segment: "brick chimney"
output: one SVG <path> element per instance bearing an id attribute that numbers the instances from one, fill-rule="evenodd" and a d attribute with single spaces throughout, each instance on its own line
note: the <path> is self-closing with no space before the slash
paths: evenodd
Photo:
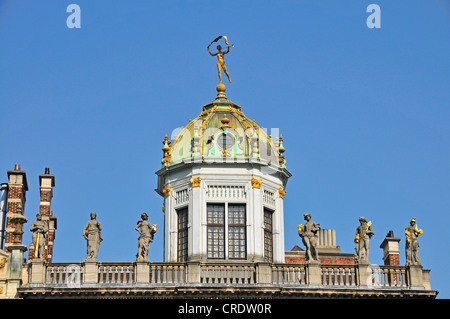
<path id="1" fill-rule="evenodd" d="M 45 167 L 45 173 L 40 175 L 39 174 L 40 194 L 40 206 L 39 213 L 42 214 L 42 220 L 48 222 L 48 233 L 47 240 L 42 258 L 47 262 L 52 262 L 53 252 L 53 248 L 55 236 L 55 231 L 57 227 L 57 218 L 53 216 L 53 212 L 51 209 L 51 202 L 53 195 L 53 188 L 55 185 L 55 176 L 50 174 L 50 169 Z M 30 245 L 28 259 L 31 260 L 34 258 L 34 252 L 35 250 L 33 245 Z"/>
<path id="2" fill-rule="evenodd" d="M 400 264 L 399 257 L 399 253 L 400 253 L 398 244 L 402 238 L 394 237 L 394 234 L 392 230 L 390 230 L 383 241 L 380 246 L 383 250 L 383 255 L 384 265 L 393 266 L 399 266 Z"/>
<path id="3" fill-rule="evenodd" d="M 20 169 L 20 165 L 16 163 L 14 170 L 6 171 L 9 179 L 8 188 L 8 210 L 6 218 L 5 250 L 9 251 L 8 247 L 15 246 L 21 246 L 23 237 L 23 224 L 27 222 L 27 219 L 24 215 L 24 211 L 26 199 L 26 192 L 28 191 L 28 187 L 26 173 Z"/>

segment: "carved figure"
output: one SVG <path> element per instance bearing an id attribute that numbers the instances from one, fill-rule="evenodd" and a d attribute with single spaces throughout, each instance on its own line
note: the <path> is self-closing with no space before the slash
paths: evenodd
<path id="1" fill-rule="evenodd" d="M 42 220 L 42 215 L 43 214 L 39 213 L 37 215 L 36 214 L 37 220 L 32 223 L 30 229 L 33 232 L 32 237 L 32 241 L 34 248 L 35 253 L 34 254 L 34 258 L 42 258 L 44 253 L 45 247 L 46 241 L 47 243 L 48 228 L 48 224 L 47 222 Z"/>
<path id="2" fill-rule="evenodd" d="M 145 212 L 140 215 L 142 220 L 138 221 L 137 225 L 134 229 L 139 232 L 140 236 L 138 239 L 138 252 L 136 256 L 138 260 L 143 260 L 148 261 L 149 259 L 148 255 L 150 243 L 153 242 L 154 235 L 158 229 L 156 224 L 152 225 L 148 220 L 148 216 Z"/>
<path id="3" fill-rule="evenodd" d="M 99 249 L 100 244 L 103 240 L 101 232 L 102 227 L 100 222 L 96 218 L 96 213 L 92 211 L 90 215 L 91 219 L 87 223 L 84 229 L 83 234 L 84 237 L 87 241 L 87 259 L 96 259 Z"/>
<path id="4" fill-rule="evenodd" d="M 302 224 L 298 225 L 298 233 L 301 238 L 303 243 L 306 247 L 306 261 L 316 263 L 314 262 L 319 262 L 317 248 L 318 236 L 318 232 L 320 229 L 320 224 L 315 223 L 311 219 L 311 215 L 308 213 L 304 215 L 304 219 L 307 221 L 305 225 Z"/>
<path id="5" fill-rule="evenodd" d="M 410 220 L 410 225 L 405 228 L 406 242 L 405 246 L 406 260 L 406 265 L 420 265 L 420 260 L 418 252 L 419 250 L 419 243 L 417 238 L 423 234 L 423 230 L 419 229 L 416 223 L 416 218 L 414 217 Z"/>
<path id="6" fill-rule="evenodd" d="M 371 238 L 374 234 L 372 227 L 371 228 L 372 223 L 367 221 L 364 217 L 359 217 L 360 226 L 357 227 L 354 241 L 356 244 L 356 249 L 357 259 L 360 263 L 365 261 L 368 262 L 369 252 L 369 243 Z"/>
<path id="7" fill-rule="evenodd" d="M 217 61 L 217 65 L 220 83 L 222 84 L 222 73 L 221 71 L 223 70 L 227 76 L 230 83 L 231 83 L 230 75 L 229 74 L 226 67 L 224 59 L 224 55 L 230 52 L 230 47 L 232 47 L 235 45 L 228 45 L 228 40 L 226 36 L 220 36 L 219 36 L 209 44 L 207 48 L 208 52 L 211 56 L 217 56 L 218 60 Z M 209 48 L 212 44 L 213 43 L 218 41 L 218 40 L 223 37 L 225 40 L 225 42 L 227 46 L 227 51 L 222 51 L 222 47 L 219 45 L 217 47 L 218 52 L 216 53 L 211 53 Z"/>

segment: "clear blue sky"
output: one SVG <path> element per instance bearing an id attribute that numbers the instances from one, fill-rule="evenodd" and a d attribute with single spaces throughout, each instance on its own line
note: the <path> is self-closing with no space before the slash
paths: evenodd
<path id="1" fill-rule="evenodd" d="M 431 269 L 431 287 L 440 291 L 439 298 L 450 298 L 449 264 L 450 186 L 450 80 L 450 3 L 444 0 L 388 1 L 375 0 L 311 1 L 102 1 L 72 0 L 22 1 L 2 0 L 0 6 L 0 182 L 7 182 L 6 171 L 18 164 L 27 172 L 29 188 L 25 213 L 29 220 L 25 226 L 24 245 L 31 242 L 30 226 L 39 208 L 39 176 L 48 166 L 56 179 L 52 209 L 58 221 L 54 252 L 54 262 L 80 262 L 86 257 L 86 243 L 81 233 L 93 210 L 103 226 L 103 240 L 98 257 L 100 261 L 135 261 L 138 234 L 134 228 L 142 212 L 147 212 L 151 222 L 161 226 L 150 249 L 150 260 L 163 261 L 163 200 L 155 191 L 163 138 L 198 115 L 203 105 L 215 99 L 217 80 L 215 60 L 207 54 L 206 47 L 216 36 L 226 35 L 235 46 L 226 61 L 233 83 L 227 85 L 227 97 L 242 106 L 244 113 L 263 127 L 278 129 L 283 136 L 288 169 L 294 174 L 288 183 L 285 199 L 285 245 L 287 250 L 302 243 L 295 230 L 307 211 L 324 228 L 336 229 L 338 244 L 343 252 L 354 252 L 353 239 L 360 215 L 372 221 L 375 232 L 371 242 L 371 263 L 382 264 L 382 251 L 379 246 L 390 229 L 400 238 L 401 261 L 404 265 L 404 230 L 413 216 L 424 233 L 420 238 L 420 255 L 424 268 Z M 368 29 L 366 7 L 373 2 L 381 7 L 381 29 Z M 72 3 L 81 6 L 81 29 L 68 29 L 66 7 Z"/>

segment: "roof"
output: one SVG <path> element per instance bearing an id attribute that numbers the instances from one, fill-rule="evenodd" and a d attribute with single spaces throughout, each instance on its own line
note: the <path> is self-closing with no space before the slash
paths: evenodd
<path id="1" fill-rule="evenodd" d="M 190 120 L 188 124 L 182 129 L 173 142 L 168 139 L 167 134 L 164 141 L 162 166 L 170 166 L 188 159 L 201 157 L 206 158 L 227 159 L 248 159 L 252 158 L 263 159 L 270 164 L 283 168 L 287 165 L 283 155 L 284 151 L 282 136 L 273 140 L 271 136 L 253 120 L 249 119 L 241 110 L 241 106 L 229 100 L 225 95 L 225 91 L 218 88 L 217 99 L 203 106 L 203 111 L 194 120 Z"/>

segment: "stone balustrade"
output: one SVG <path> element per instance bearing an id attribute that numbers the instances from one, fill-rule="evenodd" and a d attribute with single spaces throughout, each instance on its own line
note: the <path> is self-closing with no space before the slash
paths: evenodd
<path id="1" fill-rule="evenodd" d="M 49 263 L 33 261 L 27 265 L 27 278 L 22 287 L 65 287 L 72 288 L 112 286 L 139 286 L 143 287 L 162 286 L 177 286 L 181 287 L 192 286 L 259 286 L 263 285 L 277 287 L 313 287 L 327 289 L 351 288 L 356 289 L 429 289 L 429 272 L 419 266 L 412 269 L 408 266 L 349 265 L 291 264 L 278 264 L 251 262 L 232 263 L 220 262 L 197 262 L 175 263 L 153 262 L 115 263 L 94 262 L 70 263 Z"/>

